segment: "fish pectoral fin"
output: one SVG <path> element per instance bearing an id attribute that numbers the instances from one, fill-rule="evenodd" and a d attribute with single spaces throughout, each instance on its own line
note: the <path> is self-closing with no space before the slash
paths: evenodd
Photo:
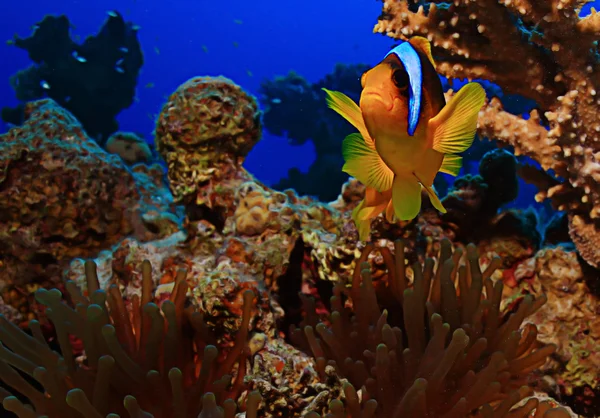
<path id="1" fill-rule="evenodd" d="M 384 192 L 391 189 L 394 175 L 392 171 L 381 158 L 375 149 L 368 146 L 362 136 L 356 132 L 347 136 L 344 140 L 342 146 L 342 154 L 345 161 L 342 171 L 357 179 L 367 187 L 371 187 L 379 192 Z"/>
<path id="2" fill-rule="evenodd" d="M 392 189 L 392 199 L 395 217 L 399 220 L 403 221 L 412 220 L 418 215 L 421 207 L 421 186 L 416 177 L 406 176 L 395 176 L 394 179 Z"/>
<path id="3" fill-rule="evenodd" d="M 433 186 L 429 186 L 423 183 L 415 173 L 415 177 L 426 191 L 427 192 L 431 202 L 435 209 L 436 209 L 442 213 L 446 213 L 447 212 L 445 208 L 441 202 Z"/>
<path id="4" fill-rule="evenodd" d="M 434 118 L 430 119 L 428 126 L 428 130 L 432 136 L 431 141 L 433 149 L 444 154 L 456 154 L 467 150 L 473 142 L 476 131 L 477 125 L 478 114 L 485 101 L 485 92 L 482 86 L 477 83 L 469 83 L 460 89 L 445 107 Z"/>
<path id="5" fill-rule="evenodd" d="M 445 154 L 442 164 L 439 171 L 456 177 L 459 173 L 462 166 L 462 157 L 458 155 L 454 154 Z"/>
<path id="6" fill-rule="evenodd" d="M 412 36 L 408 41 L 411 45 L 425 54 L 435 69 L 436 64 L 433 58 L 431 49 L 431 45 L 429 41 L 425 38 L 420 36 Z"/>
<path id="7" fill-rule="evenodd" d="M 355 127 L 360 133 L 364 139 L 365 142 L 369 147 L 374 149 L 374 142 L 369 134 L 364 121 L 360 107 L 349 97 L 344 94 L 343 93 L 322 88 L 322 89 L 326 94 L 326 102 L 329 108 L 335 111 L 343 117 Z"/>

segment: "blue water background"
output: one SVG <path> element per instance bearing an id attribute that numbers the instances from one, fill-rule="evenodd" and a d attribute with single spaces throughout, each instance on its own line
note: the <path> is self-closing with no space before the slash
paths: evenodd
<path id="1" fill-rule="evenodd" d="M 150 1 L 146 0 L 60 1 L 29 0 L 0 2 L 0 106 L 18 104 L 8 80 L 13 73 L 30 65 L 27 52 L 6 43 L 15 33 L 25 38 L 31 34 L 31 27 L 47 14 L 66 14 L 74 26 L 73 33 L 82 39 L 97 32 L 106 18 L 107 10 L 118 10 L 127 19 L 141 26 L 139 37 L 145 60 L 138 83 L 137 102 L 119 115 L 120 129 L 139 132 L 151 142 L 155 118 L 167 96 L 186 80 L 197 75 L 227 76 L 258 97 L 260 82 L 294 70 L 313 83 L 332 71 L 336 63 L 364 63 L 375 65 L 396 41 L 372 32 L 383 3 L 373 0 L 290 0 L 283 2 L 271 0 L 248 1 L 232 0 L 227 2 L 199 0 Z M 314 160 L 314 147 L 310 141 L 299 147 L 289 145 L 286 139 L 276 137 L 265 131 L 262 141 L 253 149 L 244 166 L 266 184 L 273 184 L 286 175 L 289 168 L 295 167 L 305 172 Z M 535 187 L 522 183 L 518 199 L 508 206 L 526 207 L 534 203 Z M 588 15 L 591 7 L 600 5 L 600 0 L 583 7 L 581 15 Z M 476 166 L 471 165 L 462 171 L 475 172 Z M 0 131 L 4 132 L 9 127 L 2 125 Z"/>

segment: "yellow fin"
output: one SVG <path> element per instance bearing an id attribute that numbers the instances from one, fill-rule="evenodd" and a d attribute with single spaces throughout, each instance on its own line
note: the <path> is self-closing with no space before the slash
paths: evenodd
<path id="1" fill-rule="evenodd" d="M 347 136 L 344 140 L 342 146 L 342 154 L 345 161 L 342 171 L 343 171 L 359 180 L 363 184 L 374 189 L 379 192 L 385 192 L 391 188 L 394 174 L 381 158 L 375 149 L 368 147 L 361 135 L 356 132 Z"/>
<path id="2" fill-rule="evenodd" d="M 462 152 L 469 148 L 473 142 L 476 131 L 477 125 L 478 114 L 485 101 L 485 90 L 477 83 L 469 83 L 460 89 L 445 107 L 434 118 L 430 119 L 428 126 L 429 135 L 432 135 L 431 141 L 433 149 L 444 154 L 454 154 Z"/>
<path id="3" fill-rule="evenodd" d="M 453 176 L 457 176 L 462 166 L 462 157 L 458 155 L 452 154 L 445 154 L 442 164 L 439 171 Z"/>
<path id="4" fill-rule="evenodd" d="M 397 219 L 403 221 L 414 219 L 419 213 L 421 206 L 421 186 L 415 177 L 411 176 L 395 176 L 392 188 L 392 200 L 394 208 L 394 212 Z"/>
<path id="5" fill-rule="evenodd" d="M 446 213 L 447 212 L 440 200 L 436 192 L 432 186 L 429 186 L 425 184 L 419 180 L 419 181 L 421 185 L 426 191 L 427 192 L 431 202 L 435 209 L 436 209 L 442 213 Z M 414 176 L 418 179 L 416 175 Z"/>
<path id="6" fill-rule="evenodd" d="M 427 192 L 431 202 L 435 209 L 442 213 L 447 213 L 447 211 L 440 200 L 437 194 L 433 188 L 425 185 L 422 185 L 425 189 Z"/>
<path id="7" fill-rule="evenodd" d="M 369 212 L 369 208 L 365 207 L 366 201 L 363 199 L 358 206 L 353 209 L 352 214 L 352 218 L 356 226 L 359 236 L 359 240 L 363 241 L 367 241 L 369 239 L 371 228 L 370 226 L 371 222 L 371 218 L 369 218 L 365 212 Z"/>
<path id="8" fill-rule="evenodd" d="M 392 200 L 391 199 L 387 206 L 385 212 L 385 217 L 388 223 L 392 223 L 390 224 L 396 223 L 397 219 L 395 217 L 394 208 Z"/>
<path id="9" fill-rule="evenodd" d="M 433 58 L 431 50 L 431 44 L 426 38 L 418 36 L 414 36 L 407 41 L 414 47 L 425 53 L 434 68 L 436 68 L 436 64 Z"/>
<path id="10" fill-rule="evenodd" d="M 326 94 L 326 100 L 328 107 L 335 111 L 343 117 L 356 128 L 357 128 L 369 147 L 374 149 L 374 143 L 367 130 L 360 108 L 351 98 L 340 92 L 329 90 L 325 88 L 321 88 Z"/>
<path id="11" fill-rule="evenodd" d="M 380 193 L 368 186 L 366 189 L 365 197 L 353 212 L 352 215 L 352 219 L 360 221 L 369 220 L 374 218 L 384 211 L 391 198 L 391 192 L 385 193 Z"/>
<path id="12" fill-rule="evenodd" d="M 365 221 L 355 221 L 356 227 L 358 231 L 360 241 L 368 241 L 370 236 L 371 230 L 371 222 L 372 221 L 369 220 Z"/>

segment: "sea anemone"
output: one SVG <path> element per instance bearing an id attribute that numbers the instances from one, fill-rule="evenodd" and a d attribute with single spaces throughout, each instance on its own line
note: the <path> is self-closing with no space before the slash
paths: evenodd
<path id="1" fill-rule="evenodd" d="M 143 261 L 141 296 L 133 296 L 130 301 L 125 301 L 117 284 L 112 284 L 106 292 L 99 287 L 95 262 L 86 262 L 87 298 L 72 281 L 67 282 L 66 287 L 74 308 L 63 302 L 61 292 L 56 289 L 36 291 L 36 300 L 47 307 L 46 312 L 55 329 L 61 355 L 51 349 L 45 339 L 39 321 L 30 321 L 31 336 L 0 316 L 0 375 L 3 382 L 28 399 L 31 405 L 25 405 L 6 390 L 0 389 L 4 408 L 15 413 L 20 418 L 46 417 L 51 418 L 100 418 L 104 417 L 159 418 L 218 417 L 233 418 L 237 410 L 237 401 L 242 392 L 247 352 L 248 328 L 254 293 L 248 289 L 244 294 L 242 323 L 234 346 L 218 365 L 216 346 L 208 344 L 212 339 L 201 314 L 186 306 L 186 272 L 179 270 L 170 298 L 154 298 L 151 266 L 148 261 Z M 245 406 L 247 418 L 256 418 L 260 397 L 256 391 L 247 396 Z M 84 356 L 75 357 L 76 342 L 83 346 Z M 31 377 L 26 380 L 19 371 Z"/>
<path id="2" fill-rule="evenodd" d="M 435 417 L 460 418 L 475 416 L 488 418 L 523 417 L 570 417 L 565 409 L 552 407 L 533 398 L 514 408 L 522 400 L 533 391 L 528 385 L 531 372 L 541 366 L 555 349 L 553 345 L 544 345 L 537 340 L 537 328 L 532 324 L 522 325 L 525 318 L 531 315 L 546 302 L 544 297 L 535 300 L 529 295 L 517 300 L 506 313 L 501 311 L 503 283 L 489 278 L 501 262 L 496 257 L 482 273 L 475 245 L 466 247 L 466 265 L 459 265 L 464 251 L 457 249 L 453 254 L 450 240 L 443 240 L 437 270 L 433 259 L 426 259 L 423 266 L 416 262 L 412 268 L 414 280 L 409 283 L 402 241 L 396 242 L 394 254 L 385 247 L 379 249 L 388 269 L 387 280 L 374 283 L 366 260 L 375 247 L 371 244 L 367 245 L 356 265 L 350 290 L 340 284 L 335 287 L 331 303 L 332 312 L 325 324 L 317 320 L 313 301 L 304 297 L 307 314 L 301 329 L 293 329 L 291 337 L 295 343 L 315 356 L 319 371 L 325 377 L 327 367 L 332 367 L 349 382 L 344 385 L 346 406 L 338 400 L 329 405 L 331 417 L 431 418 Z"/>

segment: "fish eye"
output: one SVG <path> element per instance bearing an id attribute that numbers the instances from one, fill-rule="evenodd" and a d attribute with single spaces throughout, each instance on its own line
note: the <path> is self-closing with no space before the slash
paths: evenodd
<path id="1" fill-rule="evenodd" d="M 403 89 L 408 87 L 409 82 L 409 78 L 407 72 L 403 69 L 395 69 L 392 75 L 392 79 L 394 83 L 399 89 Z"/>

